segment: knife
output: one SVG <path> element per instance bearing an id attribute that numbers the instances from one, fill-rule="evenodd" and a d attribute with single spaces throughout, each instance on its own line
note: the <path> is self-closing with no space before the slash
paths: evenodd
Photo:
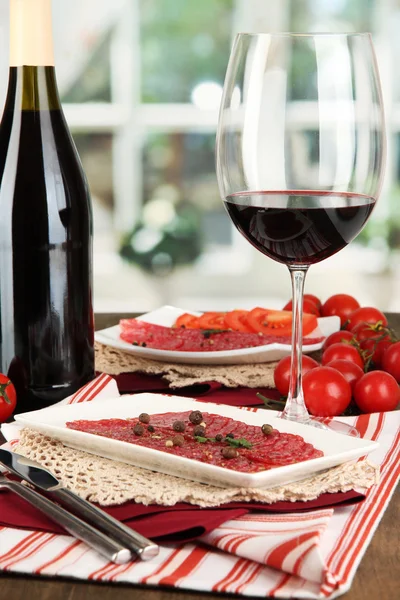
<path id="1" fill-rule="evenodd" d="M 132 560 L 132 555 L 130 551 L 119 543 L 104 534 L 39 493 L 17 481 L 7 479 L 4 475 L 0 475 L 0 489 L 5 488 L 10 490 L 17 494 L 43 513 L 53 521 L 63 526 L 63 528 L 76 538 L 81 540 L 104 556 L 108 560 L 117 564 L 123 564 Z"/>
<path id="2" fill-rule="evenodd" d="M 11 451 L 0 448 L 0 461 L 9 471 L 47 493 L 54 499 L 67 506 L 86 520 L 131 551 L 143 560 L 148 560 L 158 555 L 159 551 L 158 545 L 149 540 L 87 501 L 81 498 L 73 492 L 64 487 L 62 483 L 51 473 L 37 462 Z"/>

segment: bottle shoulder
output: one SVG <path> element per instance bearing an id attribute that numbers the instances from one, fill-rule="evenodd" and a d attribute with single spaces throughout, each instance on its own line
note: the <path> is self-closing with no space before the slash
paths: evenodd
<path id="1" fill-rule="evenodd" d="M 0 195 L 4 186 L 8 187 L 6 180 L 11 179 L 15 180 L 15 184 L 27 188 L 36 188 L 41 187 L 43 192 L 46 188 L 54 187 L 59 190 L 63 187 L 69 189 L 66 200 L 76 197 L 89 197 L 89 191 L 87 181 L 73 140 L 61 111 L 20 111 L 20 113 L 7 113 L 3 116 L 3 120 L 0 128 Z"/>

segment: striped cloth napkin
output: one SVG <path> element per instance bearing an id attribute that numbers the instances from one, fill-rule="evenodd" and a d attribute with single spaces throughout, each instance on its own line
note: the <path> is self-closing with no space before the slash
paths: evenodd
<path id="1" fill-rule="evenodd" d="M 400 475 L 400 411 L 385 414 L 379 413 L 344 419 L 356 425 L 363 437 L 379 441 L 380 446 L 369 458 L 381 466 L 381 482 L 369 490 L 365 501 L 355 506 L 315 510 L 307 513 L 275 514 L 252 513 L 225 523 L 201 538 L 199 543 L 173 544 L 162 546 L 159 556 L 148 562 L 136 561 L 123 565 L 115 565 L 70 536 L 0 527 L 0 569 L 10 572 L 124 583 L 158 585 L 209 592 L 224 592 L 252 596 L 286 598 L 334 598 L 348 591 L 358 566 L 390 499 Z M 119 395 L 115 381 L 107 375 L 101 375 L 63 403 L 99 401 Z M 18 438 L 19 428 L 15 423 L 2 426 L 2 432 L 12 446 Z"/>

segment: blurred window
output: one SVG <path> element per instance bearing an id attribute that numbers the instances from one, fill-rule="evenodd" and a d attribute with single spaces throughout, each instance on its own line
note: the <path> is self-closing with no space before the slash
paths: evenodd
<path id="1" fill-rule="evenodd" d="M 400 126 L 400 84 L 396 74 L 400 53 L 400 0 L 84 0 L 57 0 L 53 5 L 54 36 L 58 83 L 65 112 L 87 174 L 94 199 L 95 229 L 113 240 L 109 245 L 100 240 L 116 256 L 121 239 L 145 220 L 175 223 L 173 215 L 183 215 L 189 228 L 196 222 L 198 229 L 196 252 L 201 244 L 203 260 L 198 261 L 202 277 L 207 278 L 207 270 L 226 269 L 228 255 L 230 272 L 237 276 L 250 269 L 256 254 L 249 244 L 240 243 L 220 200 L 215 172 L 214 146 L 219 103 L 233 36 L 238 31 L 372 31 L 381 75 L 388 129 L 388 163 L 381 199 L 370 222 L 358 241 L 379 248 L 400 248 Z M 313 133 L 316 115 L 305 102 L 297 102 L 293 141 L 308 144 L 318 152 Z M 8 2 L 0 2 L 0 93 L 4 100 L 8 65 Z M 315 95 L 315 82 L 309 80 L 307 55 L 297 54 L 294 66 L 298 75 L 297 85 L 292 91 L 294 100 L 301 98 L 307 89 L 311 106 Z"/>

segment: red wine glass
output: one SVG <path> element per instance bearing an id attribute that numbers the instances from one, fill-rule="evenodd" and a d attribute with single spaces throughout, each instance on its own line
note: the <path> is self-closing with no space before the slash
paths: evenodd
<path id="1" fill-rule="evenodd" d="M 289 268 L 292 283 L 293 307 L 292 362 L 290 389 L 282 418 L 323 427 L 321 420 L 309 416 L 304 402 L 301 367 L 302 343 L 302 313 L 304 282 L 309 266 L 333 255 L 352 241 L 364 227 L 373 210 L 381 189 L 385 159 L 385 135 L 382 99 L 378 71 L 370 34 L 242 34 L 236 36 L 228 65 L 219 117 L 216 146 L 216 167 L 220 193 L 228 213 L 237 229 L 259 251 Z M 356 429 L 334 419 L 328 427 L 343 433 L 358 435 Z"/>

